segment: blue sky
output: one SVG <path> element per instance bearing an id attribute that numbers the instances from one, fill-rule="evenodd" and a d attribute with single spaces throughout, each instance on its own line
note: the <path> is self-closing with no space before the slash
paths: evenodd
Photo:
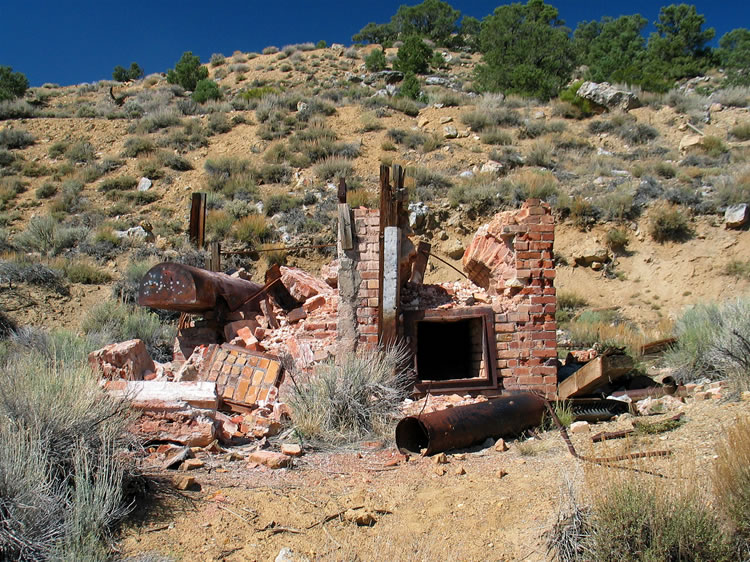
<path id="1" fill-rule="evenodd" d="M 26 74 L 33 87 L 48 82 L 66 85 L 111 78 L 112 68 L 118 64 L 127 67 L 133 61 L 138 62 L 147 73 L 162 72 L 172 67 L 184 51 L 191 50 L 206 62 L 213 52 L 229 55 L 236 50 L 257 51 L 268 45 L 282 46 L 289 44 L 321 40 L 350 44 L 352 35 L 370 21 L 386 23 L 402 3 L 416 4 L 420 1 L 287 1 L 203 2 L 167 0 L 77 1 L 1 0 L 0 5 L 0 63 Z M 579 21 L 626 14 L 640 13 L 653 23 L 663 3 L 640 0 L 609 0 L 552 0 L 569 27 L 574 28 Z M 734 28 L 750 26 L 750 1 L 721 2 L 701 0 L 693 3 L 717 32 L 717 38 Z M 463 13 L 481 19 L 505 1 L 457 0 L 450 4 Z"/>

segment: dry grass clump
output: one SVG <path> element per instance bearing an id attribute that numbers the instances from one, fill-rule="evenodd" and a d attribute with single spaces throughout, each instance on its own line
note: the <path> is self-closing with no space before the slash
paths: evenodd
<path id="1" fill-rule="evenodd" d="M 685 215 L 685 210 L 674 205 L 660 204 L 653 208 L 649 218 L 649 233 L 654 240 L 662 243 L 668 241 L 682 242 L 688 239 L 692 234 L 692 229 Z"/>
<path id="2" fill-rule="evenodd" d="M 740 420 L 727 431 L 726 436 L 716 449 L 717 457 L 714 463 L 712 477 L 714 491 L 718 500 L 717 504 L 727 517 L 741 543 L 741 547 L 746 557 L 750 552 L 750 418 L 745 418 Z"/>
<path id="3" fill-rule="evenodd" d="M 350 353 L 338 358 L 338 364 L 331 362 L 320 364 L 306 380 L 302 380 L 300 374 L 293 375 L 293 389 L 289 400 L 295 429 L 304 437 L 334 444 L 354 442 L 372 434 L 391 439 L 393 427 L 400 413 L 400 403 L 408 394 L 409 379 L 402 366 L 406 358 L 406 349 L 398 347 L 383 350 Z"/>

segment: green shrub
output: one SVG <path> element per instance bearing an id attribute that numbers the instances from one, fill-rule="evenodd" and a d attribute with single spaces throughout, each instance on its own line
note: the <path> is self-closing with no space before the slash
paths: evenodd
<path id="1" fill-rule="evenodd" d="M 387 68 L 387 61 L 384 53 L 382 49 L 375 49 L 368 55 L 364 59 L 365 65 L 367 70 L 371 72 L 375 72 L 383 70 Z"/>
<path id="2" fill-rule="evenodd" d="M 295 429 L 306 438 L 332 443 L 345 443 L 360 440 L 370 435 L 384 436 L 392 434 L 394 424 L 401 416 L 400 403 L 408 393 L 409 379 L 401 369 L 406 354 L 401 348 L 346 354 L 336 365 L 333 361 L 317 365 L 313 374 L 305 377 L 300 373 L 293 373 L 296 381 L 289 399 Z"/>
<path id="3" fill-rule="evenodd" d="M 740 124 L 736 125 L 729 130 L 730 135 L 740 141 L 750 140 L 750 122 L 745 122 Z"/>
<path id="4" fill-rule="evenodd" d="M 34 136 L 25 130 L 12 127 L 6 127 L 0 131 L 0 148 L 13 149 L 21 149 L 34 144 L 35 140 Z"/>
<path id="5" fill-rule="evenodd" d="M 280 212 L 285 212 L 300 207 L 302 204 L 302 200 L 288 195 L 272 195 L 265 200 L 264 203 L 265 212 L 267 216 L 272 216 Z"/>
<path id="6" fill-rule="evenodd" d="M 28 88 L 28 81 L 25 75 L 19 72 L 13 72 L 12 68 L 8 66 L 0 66 L 0 102 L 22 97 Z"/>
<path id="7" fill-rule="evenodd" d="M 737 278 L 750 280 L 750 260 L 746 261 L 737 260 L 735 259 L 727 263 L 722 272 L 725 275 L 737 277 Z"/>
<path id="8" fill-rule="evenodd" d="M 14 240 L 15 244 L 26 251 L 36 251 L 46 255 L 55 255 L 66 248 L 72 247 L 86 236 L 86 229 L 80 228 L 63 227 L 57 220 L 50 216 L 34 216 L 27 224 L 25 230 L 18 234 Z"/>
<path id="9" fill-rule="evenodd" d="M 730 559 L 730 550 L 718 520 L 704 499 L 692 490 L 685 490 L 683 485 L 664 487 L 655 483 L 632 478 L 611 480 L 605 483 L 595 497 L 591 519 L 592 531 L 589 546 L 592 560 L 610 560 L 614 559 L 627 561 L 654 560 L 674 562 L 685 560 L 725 561 Z"/>
<path id="10" fill-rule="evenodd" d="M 65 157 L 73 163 L 87 163 L 94 160 L 96 156 L 94 147 L 89 142 L 81 140 L 74 143 L 65 150 Z"/>
<path id="11" fill-rule="evenodd" d="M 608 230 L 605 241 L 608 248 L 614 252 L 623 252 L 631 241 L 627 230 L 623 228 L 615 228 Z"/>
<path id="12" fill-rule="evenodd" d="M 126 175 L 113 178 L 109 178 L 100 182 L 100 183 L 97 189 L 101 192 L 106 192 L 116 190 L 128 190 L 133 189 L 138 185 L 138 180 L 134 177 Z"/>
<path id="13" fill-rule="evenodd" d="M 157 158 L 161 165 L 176 171 L 185 171 L 192 170 L 193 168 L 192 164 L 186 159 L 174 153 L 163 151 L 158 154 Z"/>
<path id="14" fill-rule="evenodd" d="M 407 72 L 401 84 L 399 95 L 414 100 L 420 100 L 422 96 L 421 93 L 421 84 L 419 80 L 413 72 Z"/>
<path id="15" fill-rule="evenodd" d="M 226 60 L 224 55 L 219 53 L 215 53 L 211 55 L 210 59 L 210 63 L 212 67 L 216 67 L 225 64 Z"/>
<path id="16" fill-rule="evenodd" d="M 404 39 L 403 44 L 398 50 L 396 59 L 394 62 L 394 68 L 405 73 L 410 72 L 416 74 L 422 74 L 427 72 L 429 68 L 429 64 L 432 57 L 432 50 L 418 35 L 410 35 Z"/>
<path id="17" fill-rule="evenodd" d="M 387 133 L 388 138 L 392 139 L 396 143 L 404 146 L 410 149 L 417 149 L 424 145 L 427 140 L 427 135 L 419 131 L 415 131 L 403 129 L 390 129 Z"/>
<path id="18" fill-rule="evenodd" d="M 201 66 L 199 57 L 193 55 L 191 51 L 183 53 L 182 57 L 177 63 L 174 69 L 170 69 L 167 74 L 167 81 L 171 84 L 178 84 L 188 91 L 194 91 L 199 81 L 208 78 L 208 68 Z"/>
<path id="19" fill-rule="evenodd" d="M 354 176 L 354 169 L 351 163 L 345 159 L 337 157 L 333 157 L 331 158 L 327 158 L 315 166 L 314 170 L 318 178 L 325 180 L 344 178 L 348 179 Z"/>
<path id="20" fill-rule="evenodd" d="M 499 128 L 491 128 L 483 131 L 480 137 L 482 143 L 492 145 L 499 145 L 503 146 L 512 144 L 513 140 L 509 133 Z"/>
<path id="21" fill-rule="evenodd" d="M 73 283 L 96 285 L 101 285 L 109 282 L 112 278 L 111 274 L 88 261 L 81 259 L 67 259 L 58 261 L 55 268 L 60 269 L 68 280 Z"/>
<path id="22" fill-rule="evenodd" d="M 139 120 L 135 128 L 136 132 L 143 134 L 146 133 L 152 133 L 161 129 L 165 129 L 177 125 L 181 124 L 181 115 L 175 108 L 160 108 L 146 115 Z"/>
<path id="23" fill-rule="evenodd" d="M 577 95 L 577 92 L 583 82 L 581 81 L 574 82 L 568 87 L 562 90 L 559 95 L 559 99 L 564 102 L 571 104 L 577 111 L 571 115 L 578 119 L 589 117 L 594 114 L 594 108 L 592 102 Z"/>
<path id="24" fill-rule="evenodd" d="M 119 65 L 115 66 L 112 75 L 113 80 L 120 82 L 126 82 L 132 80 L 138 80 L 144 77 L 144 71 L 136 62 L 132 62 L 128 70 Z"/>
<path id="25" fill-rule="evenodd" d="M 255 214 L 251 214 L 241 219 L 235 223 L 232 233 L 235 239 L 247 245 L 255 246 L 268 239 L 271 235 L 272 231 L 270 226 L 263 215 Z"/>
<path id="26" fill-rule="evenodd" d="M 226 238 L 232 227 L 235 221 L 233 216 L 223 210 L 211 210 L 207 212 L 205 223 L 206 238 L 210 241 L 220 241 Z"/>
<path id="27" fill-rule="evenodd" d="M 703 137 L 700 146 L 710 157 L 718 157 L 730 150 L 728 148 L 722 140 L 714 136 L 708 135 Z"/>
<path id="28" fill-rule="evenodd" d="M 83 319 L 81 328 L 85 334 L 100 333 L 107 333 L 115 341 L 123 341 L 136 338 L 143 340 L 152 358 L 157 361 L 171 360 L 173 340 L 176 333 L 175 326 L 163 325 L 157 315 L 142 308 L 123 304 L 111 301 L 106 301 L 92 308 Z"/>
<path id="29" fill-rule="evenodd" d="M 50 182 L 46 182 L 36 189 L 35 193 L 36 199 L 47 199 L 51 197 L 57 193 L 58 189 L 56 185 Z"/>
<path id="30" fill-rule="evenodd" d="M 665 205 L 658 205 L 653 208 L 649 220 L 649 231 L 652 238 L 656 241 L 662 243 L 668 241 L 683 241 L 689 238 L 692 234 L 692 230 L 681 209 L 677 206 Z"/>
<path id="31" fill-rule="evenodd" d="M 139 155 L 153 152 L 155 148 L 153 142 L 148 137 L 137 136 L 139 137 L 130 137 L 125 140 L 124 145 L 124 149 L 122 153 L 122 157 L 138 157 Z"/>
<path id="32" fill-rule="evenodd" d="M 204 103 L 209 100 L 219 100 L 223 97 L 217 83 L 207 78 L 199 80 L 191 96 L 194 101 L 198 103 Z"/>

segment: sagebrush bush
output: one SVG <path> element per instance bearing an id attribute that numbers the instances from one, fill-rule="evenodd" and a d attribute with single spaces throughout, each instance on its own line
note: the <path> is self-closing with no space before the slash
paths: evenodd
<path id="1" fill-rule="evenodd" d="M 108 283 L 112 278 L 111 274 L 105 270 L 85 259 L 78 258 L 76 259 L 70 259 L 58 260 L 55 264 L 55 268 L 60 270 L 70 282 L 83 284 L 98 285 Z"/>
<path id="2" fill-rule="evenodd" d="M 0 508 L 0 558 L 11 560 L 101 560 L 109 557 L 106 542 L 114 525 L 129 511 L 124 490 L 134 470 L 123 451 L 130 441 L 125 429 L 129 419 L 128 406 L 103 392 L 85 362 L 86 353 L 94 349 L 72 335 L 26 331 L 19 337 L 14 336 L 8 358 L 0 370 L 0 381 L 3 391 L 0 401 Z"/>
<path id="3" fill-rule="evenodd" d="M 410 381 L 402 367 L 407 354 L 401 347 L 391 349 L 351 353 L 339 358 L 338 364 L 331 361 L 317 366 L 310 376 L 293 371 L 291 375 L 295 381 L 289 400 L 294 425 L 297 431 L 306 438 L 337 444 L 352 442 L 374 435 L 391 438 L 394 424 L 400 415 L 400 403 L 407 396 Z"/>
<path id="4" fill-rule="evenodd" d="M 27 224 L 25 229 L 14 237 L 14 243 L 23 250 L 33 252 L 38 252 L 44 255 L 56 255 L 64 249 L 73 247 L 87 235 L 87 229 L 83 227 L 65 227 L 52 216 L 34 216 Z"/>
<path id="5" fill-rule="evenodd" d="M 676 206 L 670 205 L 657 205 L 652 210 L 649 219 L 649 231 L 652 238 L 658 242 L 674 241 L 679 242 L 684 241 L 692 235 L 692 230 L 683 210 Z"/>
<path id="6" fill-rule="evenodd" d="M 349 160 L 337 157 L 330 158 L 326 158 L 314 167 L 317 177 L 323 180 L 331 180 L 341 178 L 350 179 L 354 174 L 354 170 L 353 166 Z"/>
<path id="7" fill-rule="evenodd" d="M 97 190 L 101 192 L 118 191 L 134 189 L 138 185 L 138 181 L 134 176 L 125 175 L 106 179 L 101 182 L 98 187 Z"/>
<path id="8" fill-rule="evenodd" d="M 237 240 L 249 246 L 256 246 L 270 238 L 272 231 L 270 226 L 264 216 L 259 214 L 251 214 L 234 223 L 232 231 L 233 237 Z"/>
<path id="9" fill-rule="evenodd" d="M 81 328 L 85 334 L 106 333 L 115 341 L 123 341 L 137 338 L 143 340 L 149 353 L 154 360 L 163 362 L 171 360 L 173 340 L 177 330 L 174 326 L 162 324 L 157 315 L 145 309 L 112 301 L 106 301 L 89 310 L 82 320 Z"/>
<path id="10" fill-rule="evenodd" d="M 16 257 L 13 259 L 4 259 L 0 260 L 0 282 L 12 288 L 14 284 L 25 283 L 54 290 L 59 293 L 64 294 L 68 292 L 63 283 L 62 275 L 57 271 L 40 263 L 36 263 L 20 257 Z"/>
<path id="11" fill-rule="evenodd" d="M 129 157 L 133 158 L 145 153 L 150 153 L 154 151 L 155 147 L 153 141 L 146 137 L 138 136 L 136 137 L 130 137 L 125 140 L 122 155 L 124 157 Z"/>
<path id="12" fill-rule="evenodd" d="M 729 131 L 730 135 L 740 141 L 750 140 L 750 122 L 745 122 L 740 124 L 736 125 Z"/>
<path id="13" fill-rule="evenodd" d="M 739 389 L 747 386 L 750 381 L 750 350 L 745 342 L 750 336 L 750 301 L 746 297 L 723 303 L 700 303 L 686 310 L 675 323 L 674 332 L 677 342 L 665 355 L 665 363 L 675 370 L 675 379 L 682 383 L 705 377 L 716 380 L 729 377 Z"/>
<path id="14" fill-rule="evenodd" d="M 702 561 L 729 561 L 731 551 L 718 519 L 705 500 L 695 491 L 682 484 L 666 487 L 658 483 L 632 478 L 612 479 L 601 483 L 593 501 L 591 519 L 591 535 L 587 545 L 593 560 L 654 561 L 676 562 L 685 560 Z"/>
<path id="15" fill-rule="evenodd" d="M 629 234 L 627 230 L 623 228 L 613 228 L 607 231 L 605 242 L 608 248 L 614 252 L 623 252 L 629 244 L 630 240 Z"/>
<path id="16" fill-rule="evenodd" d="M 15 149 L 22 149 L 35 143 L 35 137 L 30 133 L 23 129 L 17 129 L 13 127 L 6 127 L 0 131 L 0 148 Z"/>

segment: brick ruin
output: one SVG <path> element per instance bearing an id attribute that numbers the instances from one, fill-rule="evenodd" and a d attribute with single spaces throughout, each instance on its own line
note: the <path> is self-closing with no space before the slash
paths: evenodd
<path id="1" fill-rule="evenodd" d="M 554 266 L 553 259 L 554 221 L 549 204 L 530 198 L 519 210 L 500 213 L 479 229 L 463 256 L 463 266 L 470 282 L 429 285 L 409 281 L 409 270 L 415 267 L 413 247 L 402 242 L 396 271 L 398 296 L 397 337 L 406 341 L 414 357 L 418 392 L 472 392 L 492 395 L 514 390 L 533 390 L 554 398 L 557 384 Z M 345 348 L 375 347 L 383 334 L 382 280 L 388 277 L 379 253 L 381 230 L 379 210 L 359 208 L 353 211 L 353 248 L 348 251 L 339 249 L 340 265 L 339 339 Z"/>

